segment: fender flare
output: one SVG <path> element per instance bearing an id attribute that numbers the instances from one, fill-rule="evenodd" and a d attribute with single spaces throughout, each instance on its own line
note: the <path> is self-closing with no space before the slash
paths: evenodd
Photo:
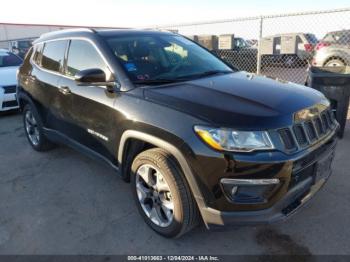
<path id="1" fill-rule="evenodd" d="M 200 211 L 207 206 L 206 204 L 192 171 L 185 158 L 181 152 L 173 145 L 168 142 L 149 134 L 134 130 L 128 130 L 123 133 L 120 142 L 118 152 L 118 162 L 121 166 L 123 161 L 123 157 L 125 145 L 127 140 L 131 138 L 137 139 L 155 145 L 155 146 L 166 150 L 175 157 L 179 164 L 184 174 L 185 178 L 188 183 Z"/>
<path id="2" fill-rule="evenodd" d="M 17 101 L 22 111 L 21 104 L 21 100 L 27 101 L 29 103 L 34 104 L 31 98 L 26 93 L 22 92 L 18 92 L 17 95 Z"/>

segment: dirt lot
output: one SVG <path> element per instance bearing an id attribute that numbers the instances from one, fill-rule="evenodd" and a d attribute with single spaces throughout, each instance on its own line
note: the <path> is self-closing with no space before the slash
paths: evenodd
<path id="1" fill-rule="evenodd" d="M 0 254 L 255 254 L 259 255 L 272 254 L 350 254 L 350 229 L 349 225 L 350 209 L 350 181 L 349 176 L 350 130 L 349 124 L 343 140 L 339 141 L 334 167 L 334 173 L 327 184 L 306 208 L 284 223 L 267 226 L 230 228 L 220 232 L 209 232 L 202 226 L 179 239 L 171 240 L 160 237 L 147 227 L 137 212 L 130 191 L 130 185 L 125 183 L 109 168 L 65 147 L 60 147 L 45 154 L 34 152 L 27 143 L 22 126 L 21 117 L 18 113 L 0 116 Z"/>

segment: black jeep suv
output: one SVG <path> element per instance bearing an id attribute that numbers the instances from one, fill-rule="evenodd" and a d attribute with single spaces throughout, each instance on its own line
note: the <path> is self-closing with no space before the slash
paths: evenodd
<path id="1" fill-rule="evenodd" d="M 17 94 L 29 143 L 37 151 L 49 150 L 55 144 L 65 144 L 107 163 L 119 173 L 125 181 L 130 181 L 138 209 L 147 224 L 158 233 L 168 237 L 179 236 L 194 227 L 202 219 L 207 227 L 235 224 L 267 223 L 283 219 L 293 213 L 313 196 L 329 178 L 336 142 L 338 124 L 329 108 L 329 102 L 322 94 L 309 88 L 238 71 L 195 43 L 179 35 L 167 32 L 128 30 L 98 30 L 82 29 L 56 32 L 44 35 L 35 41 L 20 70 Z"/>

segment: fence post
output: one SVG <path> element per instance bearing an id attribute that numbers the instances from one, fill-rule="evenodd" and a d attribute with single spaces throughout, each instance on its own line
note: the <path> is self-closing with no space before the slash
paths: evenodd
<path id="1" fill-rule="evenodd" d="M 257 59 L 257 72 L 255 73 L 260 74 L 261 72 L 261 44 L 263 29 L 263 16 L 260 17 L 260 21 L 259 26 L 260 24 L 259 33 L 258 48 Z"/>

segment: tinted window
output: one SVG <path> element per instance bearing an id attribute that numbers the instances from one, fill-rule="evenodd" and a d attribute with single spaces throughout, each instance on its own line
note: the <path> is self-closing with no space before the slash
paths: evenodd
<path id="1" fill-rule="evenodd" d="M 9 52 L 6 52 L 0 51 L 0 67 L 6 67 L 15 66 L 19 66 L 22 62 L 22 60 L 17 56 Z"/>
<path id="2" fill-rule="evenodd" d="M 147 81 L 151 84 L 151 81 L 162 80 L 190 79 L 199 78 L 206 75 L 209 72 L 217 71 L 219 73 L 231 73 L 232 69 L 230 68 L 212 54 L 196 44 L 180 36 L 174 35 L 135 35 L 126 36 L 115 36 L 107 38 L 107 42 L 116 57 L 134 83 L 138 83 Z"/>
<path id="3" fill-rule="evenodd" d="M 33 57 L 34 62 L 38 65 L 41 65 L 42 54 L 43 44 L 39 44 L 35 45 L 34 49 L 35 49 Z"/>
<path id="4" fill-rule="evenodd" d="M 314 34 L 306 34 L 306 36 L 305 34 L 306 39 L 310 42 L 308 43 L 315 44 L 319 41 L 318 40 Z"/>
<path id="5" fill-rule="evenodd" d="M 54 41 L 45 43 L 41 62 L 41 66 L 46 69 L 57 72 L 59 72 L 63 65 L 63 63 L 67 41 L 66 41 L 60 40 L 62 41 Z"/>
<path id="6" fill-rule="evenodd" d="M 86 41 L 82 40 L 72 40 L 70 46 L 68 55 L 67 66 L 67 70 L 66 74 L 70 76 L 74 76 L 77 72 L 88 69 L 101 69 L 108 73 L 106 69 L 106 65 L 102 58 L 92 44 Z"/>
<path id="7" fill-rule="evenodd" d="M 323 41 L 328 42 L 343 44 L 346 44 L 350 42 L 350 31 L 347 31 L 343 30 L 345 31 L 341 31 L 330 33 L 329 33 L 324 37 Z"/>
<path id="8" fill-rule="evenodd" d="M 234 40 L 234 44 L 236 48 L 243 48 L 248 47 L 248 44 L 241 38 L 235 38 Z"/>

